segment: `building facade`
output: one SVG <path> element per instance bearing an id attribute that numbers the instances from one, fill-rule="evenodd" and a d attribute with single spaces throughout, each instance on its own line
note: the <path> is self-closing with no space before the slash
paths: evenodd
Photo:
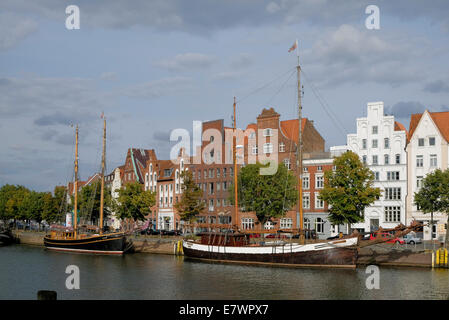
<path id="1" fill-rule="evenodd" d="M 370 206 L 365 209 L 364 216 L 365 218 L 364 222 L 353 224 L 352 228 L 365 232 L 376 231 L 379 227 L 386 228 L 392 228 L 396 226 L 400 223 L 406 224 L 407 167 L 407 156 L 405 150 L 407 139 L 407 133 L 405 127 L 396 121 L 392 115 L 384 115 L 384 102 L 373 102 L 367 104 L 367 117 L 357 118 L 357 133 L 347 135 L 347 148 L 359 155 L 361 160 L 374 174 L 375 179 L 374 186 L 380 188 L 382 192 L 381 197 Z"/>
<path id="2" fill-rule="evenodd" d="M 449 149 L 449 112 L 439 112 L 431 113 L 426 110 L 424 113 L 411 115 L 407 146 L 408 168 L 408 188 L 406 204 L 407 204 L 407 224 L 414 220 L 425 223 L 424 231 L 420 234 L 425 240 L 438 239 L 444 238 L 447 231 L 447 215 L 443 213 L 433 213 L 433 225 L 431 222 L 432 214 L 425 214 L 414 205 L 414 193 L 418 192 L 423 178 L 436 169 L 440 169 L 444 170 L 448 169 Z"/>

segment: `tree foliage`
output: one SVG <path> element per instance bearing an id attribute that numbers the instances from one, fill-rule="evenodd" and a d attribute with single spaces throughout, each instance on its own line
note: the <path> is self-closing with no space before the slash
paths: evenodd
<path id="1" fill-rule="evenodd" d="M 62 200 L 66 200 L 65 197 L 66 187 L 56 187 L 54 196 L 49 192 L 38 192 L 29 190 L 23 186 L 5 185 L 0 188 L 0 219 L 5 221 L 10 219 L 21 220 L 33 220 L 39 223 L 44 220 L 49 223 L 59 221 L 62 216 L 61 206 L 60 205 Z"/>
<path id="2" fill-rule="evenodd" d="M 419 190 L 419 191 L 414 194 L 414 204 L 418 206 L 420 211 L 427 213 L 442 212 L 448 215 L 447 225 L 449 226 L 449 169 L 442 171 L 440 168 L 427 175 L 422 181 L 422 185 Z M 445 242 L 449 245 L 449 233 L 447 229 Z"/>
<path id="3" fill-rule="evenodd" d="M 260 175 L 260 169 L 268 166 L 259 163 L 247 165 L 241 168 L 238 174 L 238 202 L 240 209 L 244 212 L 255 212 L 259 223 L 263 224 L 272 218 L 276 218 L 283 217 L 287 211 L 294 207 L 298 200 L 297 182 L 295 177 L 283 164 L 279 164 L 276 173 L 272 175 Z M 235 204 L 234 195 L 235 186 L 232 184 L 229 189 L 229 198 L 232 204 Z"/>
<path id="4" fill-rule="evenodd" d="M 201 213 L 205 208 L 205 204 L 201 200 L 203 193 L 201 189 L 197 185 L 193 179 L 192 173 L 188 170 L 182 172 L 180 176 L 183 181 L 182 188 L 182 195 L 180 201 L 175 204 L 175 207 L 178 211 L 182 220 L 191 222 L 195 217 L 197 215 Z"/>
<path id="5" fill-rule="evenodd" d="M 81 190 L 78 194 L 78 216 L 87 220 L 95 222 L 99 220 L 100 213 L 101 197 L 101 181 L 99 180 L 91 184 L 83 186 Z M 103 217 L 105 220 L 110 213 L 110 209 L 112 205 L 112 198 L 109 189 L 105 187 L 104 192 L 104 206 Z"/>
<path id="6" fill-rule="evenodd" d="M 135 221 L 139 220 L 141 221 L 145 220 L 145 216 L 151 212 L 151 207 L 155 205 L 155 193 L 151 191 L 144 191 L 142 185 L 137 182 L 125 184 L 118 191 L 118 198 L 113 201 L 113 209 L 119 219 L 125 219 L 130 218 Z"/>
<path id="7" fill-rule="evenodd" d="M 364 209 L 370 205 L 379 198 L 381 194 L 381 189 L 373 187 L 374 175 L 369 168 L 362 164 L 358 155 L 351 151 L 348 151 L 340 156 L 335 158 L 333 163 L 336 168 L 335 171 L 329 171 L 325 172 L 325 176 L 324 187 L 318 198 L 328 203 L 329 209 L 329 219 L 332 224 L 350 224 L 364 221 Z"/>

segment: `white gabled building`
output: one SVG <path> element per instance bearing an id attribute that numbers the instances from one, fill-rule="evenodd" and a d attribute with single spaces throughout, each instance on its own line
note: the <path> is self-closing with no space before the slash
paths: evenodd
<path id="1" fill-rule="evenodd" d="M 424 227 L 423 236 L 424 240 L 439 239 L 445 235 L 447 227 L 447 215 L 443 213 L 434 213 L 433 216 L 434 223 L 432 231 L 430 226 L 431 214 L 425 214 L 419 210 L 414 204 L 414 193 L 418 191 L 422 180 L 428 174 L 437 169 L 446 170 L 449 166 L 449 112 L 437 112 L 431 113 L 426 110 L 424 113 L 411 115 L 407 147 L 408 165 L 408 180 L 407 205 L 407 223 L 416 220 L 430 225 Z"/>
<path id="2" fill-rule="evenodd" d="M 372 102 L 367 104 L 367 116 L 362 118 L 357 118 L 357 133 L 347 135 L 347 148 L 360 156 L 361 161 L 367 165 L 374 173 L 375 177 L 374 187 L 379 187 L 382 192 L 380 199 L 365 209 L 365 219 L 363 223 L 352 224 L 352 228 L 367 232 L 375 230 L 379 227 L 386 228 L 391 228 L 396 226 L 400 223 L 405 224 L 406 220 L 407 165 L 407 159 L 405 150 L 407 139 L 407 133 L 405 127 L 401 124 L 395 121 L 394 116 L 384 114 L 384 106 L 383 102 Z"/>

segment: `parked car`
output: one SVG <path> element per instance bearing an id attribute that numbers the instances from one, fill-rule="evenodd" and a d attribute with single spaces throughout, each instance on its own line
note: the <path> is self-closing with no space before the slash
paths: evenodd
<path id="1" fill-rule="evenodd" d="M 152 228 L 148 227 L 145 229 L 141 230 L 140 234 L 141 233 L 143 235 L 159 235 L 160 233 L 160 231 L 158 230 L 153 230 Z"/>
<path id="2" fill-rule="evenodd" d="M 404 236 L 403 239 L 407 244 L 417 244 L 422 243 L 422 239 L 416 236 L 415 234 L 409 233 Z"/>
<path id="3" fill-rule="evenodd" d="M 380 238 L 383 240 L 387 240 L 386 243 L 394 243 L 405 244 L 405 242 L 403 239 L 396 237 L 390 233 L 384 232 L 380 234 Z M 373 232 L 370 236 L 370 240 L 374 240 L 377 239 L 378 234 L 377 232 Z"/>
<path id="4" fill-rule="evenodd" d="M 160 230 L 160 234 L 163 235 L 174 236 L 178 236 L 182 234 L 182 231 L 180 230 Z"/>

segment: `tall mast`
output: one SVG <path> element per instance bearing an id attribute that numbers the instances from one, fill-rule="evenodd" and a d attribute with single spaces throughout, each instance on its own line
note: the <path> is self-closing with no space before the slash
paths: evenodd
<path id="1" fill-rule="evenodd" d="M 104 179 L 105 163 L 106 143 L 106 119 L 104 116 L 103 140 L 103 150 L 102 154 L 101 175 L 101 185 L 100 206 L 100 224 L 99 222 L 100 234 L 104 233 L 103 232 L 103 221 L 104 201 Z"/>
<path id="2" fill-rule="evenodd" d="M 236 124 L 236 99 L 234 96 L 233 112 L 234 110 L 233 123 L 234 134 L 233 139 L 233 151 L 234 173 L 234 196 L 235 202 L 234 217 L 232 217 L 232 222 L 233 226 L 238 227 L 237 218 L 238 220 L 238 186 L 237 171 L 236 150 L 237 145 Z"/>
<path id="3" fill-rule="evenodd" d="M 302 147 L 303 149 L 302 136 L 302 111 L 301 96 L 300 73 L 301 68 L 299 62 L 299 48 L 297 48 L 298 62 L 297 67 L 298 99 L 298 114 L 299 126 L 298 135 L 297 158 L 297 172 L 299 188 L 298 187 L 299 197 L 298 206 L 299 211 L 300 229 L 300 243 L 303 244 L 305 243 L 304 232 L 303 206 L 302 187 L 302 170 L 303 172 L 302 165 L 303 154 Z"/>
<path id="4" fill-rule="evenodd" d="M 74 221 L 73 225 L 74 231 L 74 236 L 76 239 L 77 235 L 77 211 L 78 191 L 78 125 L 76 125 L 75 146 L 75 174 L 74 189 L 75 193 L 74 200 Z"/>

